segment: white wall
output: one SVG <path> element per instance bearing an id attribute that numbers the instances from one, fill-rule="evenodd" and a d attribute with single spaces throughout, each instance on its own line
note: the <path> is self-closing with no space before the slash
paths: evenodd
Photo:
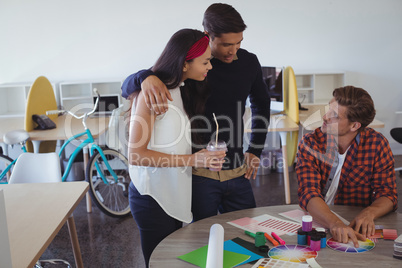
<path id="1" fill-rule="evenodd" d="M 44 75 L 54 82 L 73 80 L 98 79 L 122 79 L 139 69 L 150 67 L 156 59 L 170 36 L 180 28 L 201 28 L 203 12 L 213 1 L 173 0 L 169 1 L 101 0 L 35 0 L 0 0 L 0 83 L 30 82 L 40 75 Z M 257 54 L 262 65 L 291 65 L 296 72 L 310 70 L 343 70 L 347 72 L 346 83 L 365 88 L 374 98 L 377 110 L 377 118 L 385 122 L 386 127 L 380 130 L 389 140 L 395 154 L 402 154 L 402 145 L 397 144 L 389 135 L 390 129 L 397 125 L 402 127 L 402 115 L 396 116 L 394 112 L 402 109 L 402 76 L 399 65 L 402 61 L 402 0 L 248 0 L 228 0 L 242 15 L 248 27 L 244 34 L 245 38 L 242 47 Z"/>

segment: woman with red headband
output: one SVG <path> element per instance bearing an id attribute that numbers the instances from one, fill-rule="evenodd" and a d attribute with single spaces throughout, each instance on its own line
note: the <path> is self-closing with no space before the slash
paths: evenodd
<path id="1" fill-rule="evenodd" d="M 169 104 L 169 111 L 162 115 L 156 115 L 147 106 L 143 95 L 133 93 L 129 98 L 132 103 L 129 139 L 129 158 L 131 182 L 129 188 L 129 195 L 131 211 L 140 231 L 142 248 L 147 268 L 151 253 L 160 241 L 168 235 L 181 227 L 183 222 L 190 223 L 192 219 L 191 207 L 192 167 L 201 167 L 222 168 L 225 151 L 211 152 L 204 149 L 192 155 L 192 139 L 197 139 L 196 133 L 191 131 L 196 125 L 197 120 L 191 120 L 194 116 L 202 114 L 208 94 L 205 79 L 208 72 L 212 67 L 210 62 L 211 54 L 208 37 L 199 30 L 184 29 L 177 32 L 172 36 L 158 60 L 151 69 L 167 86 L 173 99 Z"/>

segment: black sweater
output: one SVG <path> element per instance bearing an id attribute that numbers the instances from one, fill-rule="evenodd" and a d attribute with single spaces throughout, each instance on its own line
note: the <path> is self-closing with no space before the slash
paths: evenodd
<path id="1" fill-rule="evenodd" d="M 228 64 L 214 58 L 210 61 L 213 67 L 208 73 L 207 82 L 212 95 L 208 98 L 205 109 L 205 115 L 209 126 L 204 136 L 205 143 L 205 147 L 209 140 L 215 139 L 216 125 L 212 113 L 215 113 L 219 126 L 219 140 L 224 140 L 228 145 L 228 149 L 226 161 L 224 165 L 224 170 L 236 168 L 242 165 L 244 157 L 243 152 L 243 141 L 244 127 L 242 118 L 245 110 L 245 104 L 248 96 L 250 99 L 252 114 L 252 131 L 247 151 L 259 157 L 264 146 L 266 136 L 269 122 L 270 112 L 270 98 L 268 92 L 267 87 L 262 78 L 262 73 L 260 64 L 256 56 L 243 49 L 239 49 L 237 53 L 238 59 Z M 147 77 L 153 73 L 149 70 L 143 70 L 135 74 L 130 75 L 124 82 L 122 88 L 124 98 L 133 92 L 140 89 L 142 81 Z"/>

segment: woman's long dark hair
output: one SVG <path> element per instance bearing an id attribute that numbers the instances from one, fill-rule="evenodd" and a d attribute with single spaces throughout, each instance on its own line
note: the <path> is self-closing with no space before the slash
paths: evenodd
<path id="1" fill-rule="evenodd" d="M 177 32 L 171 37 L 161 55 L 155 64 L 151 69 L 160 80 L 166 85 L 168 89 L 172 89 L 176 88 L 180 85 L 183 75 L 183 67 L 187 53 L 193 44 L 206 35 L 200 31 L 191 29 L 182 29 Z M 202 124 L 203 120 L 192 120 L 193 117 L 197 115 L 203 115 L 206 101 L 209 96 L 209 91 L 205 81 L 198 81 L 190 79 L 187 79 L 184 86 L 180 87 L 181 94 L 183 101 L 184 109 L 191 121 L 191 127 L 193 130 L 203 128 Z M 197 144 L 201 143 L 201 138 L 197 133 L 197 131 L 192 131 L 192 142 Z M 191 62 L 192 60 L 187 61 Z"/>

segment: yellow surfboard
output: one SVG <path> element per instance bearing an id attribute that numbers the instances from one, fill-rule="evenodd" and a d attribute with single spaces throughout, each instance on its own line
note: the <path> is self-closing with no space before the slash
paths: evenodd
<path id="1" fill-rule="evenodd" d="M 52 85 L 46 77 L 40 75 L 35 81 L 32 85 L 28 94 L 26 107 L 25 114 L 25 130 L 29 132 L 30 131 L 34 130 L 37 125 L 32 119 L 32 115 L 36 114 L 39 115 L 44 115 L 49 110 L 57 110 L 57 104 L 56 99 Z M 40 145 L 39 153 L 54 152 L 56 148 L 56 141 L 43 141 Z M 31 142 L 27 142 L 27 149 L 29 152 L 33 152 L 33 147 Z M 57 123 L 57 115 L 49 115 L 49 117 L 53 122 Z M 40 131 L 46 131 L 45 129 Z"/>
<path id="2" fill-rule="evenodd" d="M 285 68 L 284 79 L 284 108 L 285 114 L 293 120 L 297 124 L 299 124 L 299 108 L 297 88 L 296 80 L 294 72 L 292 67 L 289 66 Z M 287 144 L 288 165 L 290 166 L 294 163 L 297 151 L 298 141 L 298 131 L 294 131 L 292 132 L 288 132 L 287 137 L 286 146 Z"/>

